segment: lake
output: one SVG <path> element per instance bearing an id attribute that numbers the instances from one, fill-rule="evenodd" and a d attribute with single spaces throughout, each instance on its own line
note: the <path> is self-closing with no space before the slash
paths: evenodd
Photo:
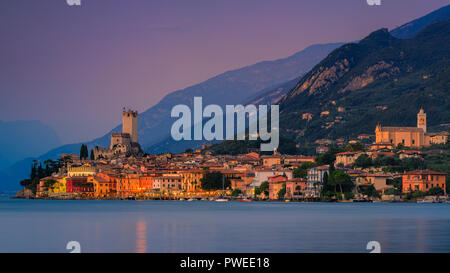
<path id="1" fill-rule="evenodd" d="M 147 252 L 166 253 L 191 252 L 370 252 L 366 248 L 368 241 L 376 241 L 380 243 L 382 252 L 450 252 L 450 204 L 356 203 L 308 203 L 258 202 L 242 203 L 238 202 L 174 201 L 79 201 L 19 200 L 3 198 L 0 201 L 0 252 L 71 252 L 65 248 L 69 241 L 76 241 L 80 243 L 82 252 Z"/>

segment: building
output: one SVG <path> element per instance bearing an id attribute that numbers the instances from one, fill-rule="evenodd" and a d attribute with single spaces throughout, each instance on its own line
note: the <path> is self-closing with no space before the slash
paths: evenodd
<path id="1" fill-rule="evenodd" d="M 254 174 L 253 176 L 252 173 L 245 173 L 239 178 L 234 178 L 230 179 L 231 184 L 231 188 L 232 190 L 236 190 L 236 189 L 240 190 L 242 194 L 249 196 L 253 196 L 254 194 L 254 189 L 252 186 L 252 182 L 254 178 Z"/>
<path id="2" fill-rule="evenodd" d="M 203 177 L 205 171 L 204 171 L 200 169 L 192 169 L 190 170 L 186 170 L 178 171 L 178 172 L 182 177 L 182 181 L 181 186 L 183 191 L 191 192 L 195 192 L 200 191 L 201 187 L 201 180 Z"/>
<path id="3" fill-rule="evenodd" d="M 291 199 L 295 198 L 299 198 L 307 187 L 306 179 L 298 178 L 294 178 L 296 179 L 291 179 L 286 181 L 286 193 L 285 198 Z"/>
<path id="4" fill-rule="evenodd" d="M 263 162 L 263 166 L 265 167 L 269 167 L 269 168 L 273 166 L 280 165 L 281 165 L 282 159 L 280 155 L 266 155 L 268 156 L 263 156 L 261 157 Z"/>
<path id="5" fill-rule="evenodd" d="M 68 177 L 85 177 L 92 176 L 96 174 L 96 170 L 95 167 L 89 166 L 80 166 L 78 167 L 68 167 L 67 169 L 67 173 Z"/>
<path id="6" fill-rule="evenodd" d="M 163 174 L 162 176 L 158 176 L 154 178 L 154 180 L 155 186 L 159 186 L 160 191 L 175 192 L 180 192 L 182 191 L 182 187 L 183 177 L 181 174 Z"/>
<path id="7" fill-rule="evenodd" d="M 88 177 L 68 177 L 66 181 L 66 191 L 67 193 L 76 194 L 90 194 L 94 192 L 94 189 L 93 184 L 88 182 Z"/>
<path id="8" fill-rule="evenodd" d="M 422 153 L 421 151 L 413 150 L 403 150 L 399 152 L 398 151 L 399 159 L 412 158 L 422 158 Z"/>
<path id="9" fill-rule="evenodd" d="M 391 145 L 395 147 L 401 145 L 407 147 L 416 148 L 420 148 L 430 146 L 430 138 L 427 134 L 427 125 L 426 114 L 422 108 L 417 115 L 417 127 L 386 127 L 379 125 L 377 125 L 375 130 L 376 144 L 387 145 Z"/>
<path id="10" fill-rule="evenodd" d="M 259 187 L 260 186 L 262 182 L 267 182 L 271 176 L 282 175 L 287 177 L 287 179 L 292 179 L 293 177 L 293 171 L 288 169 L 273 170 L 271 169 L 262 169 L 260 170 L 255 170 L 255 176 L 252 183 L 254 188 L 255 187 Z"/>
<path id="11" fill-rule="evenodd" d="M 129 173 L 125 173 L 120 175 L 117 179 L 117 194 L 122 197 L 135 196 L 136 196 L 143 193 L 144 191 L 145 190 L 141 188 L 140 183 L 140 176 L 139 174 Z"/>
<path id="12" fill-rule="evenodd" d="M 126 111 L 125 108 L 122 113 L 122 133 L 124 134 L 128 134 L 132 143 L 138 143 L 138 112 L 136 111 L 130 110 Z"/>
<path id="13" fill-rule="evenodd" d="M 109 175 L 105 173 L 98 173 L 96 176 L 92 177 L 92 181 L 94 189 L 94 197 L 113 197 L 116 195 L 117 191 L 117 182 L 116 177 Z"/>
<path id="14" fill-rule="evenodd" d="M 336 157 L 335 166 L 341 165 L 345 167 L 346 166 L 350 166 L 354 163 L 361 153 L 349 152 L 344 152 L 336 154 Z"/>
<path id="15" fill-rule="evenodd" d="M 446 173 L 438 172 L 427 170 L 418 170 L 414 171 L 408 172 L 402 175 L 402 192 L 404 193 L 416 191 L 421 191 L 425 192 L 434 187 L 438 187 L 446 191 Z"/>
<path id="16" fill-rule="evenodd" d="M 309 169 L 307 175 L 306 187 L 303 192 L 305 197 L 317 198 L 320 197 L 320 193 L 322 188 L 324 176 L 325 176 L 325 173 L 329 174 L 329 165 L 322 165 L 324 166 L 320 166 Z"/>
<path id="17" fill-rule="evenodd" d="M 312 120 L 313 116 L 313 114 L 309 113 L 303 113 L 302 115 L 302 119 L 304 120 L 308 120 L 308 121 Z"/>
<path id="18" fill-rule="evenodd" d="M 106 159 L 122 155 L 128 156 L 141 154 L 142 152 L 141 148 L 138 141 L 138 111 L 129 110 L 125 110 L 125 108 L 122 112 L 122 133 L 111 133 L 111 139 L 109 148 L 99 147 L 98 146 L 94 148 L 94 155 L 95 159 L 106 158 Z"/>
<path id="19" fill-rule="evenodd" d="M 438 133 L 430 133 L 429 135 L 430 143 L 433 144 L 445 144 L 448 142 L 448 138 L 450 133 L 448 132 L 442 132 Z"/>
<path id="20" fill-rule="evenodd" d="M 320 145 L 316 147 L 316 153 L 320 155 L 320 154 L 324 154 L 328 152 L 329 150 L 329 148 L 328 147 L 323 145 Z"/>
<path id="21" fill-rule="evenodd" d="M 359 174 L 355 177 L 355 181 L 357 186 L 363 186 L 361 187 L 373 185 L 377 191 L 380 191 L 384 193 L 384 191 L 393 187 L 392 185 L 388 185 L 387 182 L 388 180 L 393 178 L 392 175 L 378 173 L 380 174 L 374 173 L 362 173 L 360 174 Z"/>
<path id="22" fill-rule="evenodd" d="M 285 186 L 288 179 L 286 176 L 279 175 L 275 175 L 268 178 L 269 186 L 269 199 L 273 200 L 277 200 L 279 199 L 278 194 Z"/>
<path id="23" fill-rule="evenodd" d="M 315 157 L 311 156 L 295 155 L 284 155 L 282 158 L 282 163 L 288 165 L 298 163 L 310 162 L 313 163 L 315 162 Z"/>

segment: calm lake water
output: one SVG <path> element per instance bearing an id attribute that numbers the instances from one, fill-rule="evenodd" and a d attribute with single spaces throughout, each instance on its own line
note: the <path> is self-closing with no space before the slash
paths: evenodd
<path id="1" fill-rule="evenodd" d="M 281 203 L 253 202 L 249 203 L 229 202 L 225 203 L 198 201 L 191 202 L 171 201 L 58 201 L 36 200 L 15 200 L 3 198 L 0 202 L 0 252 L 71 252 L 65 248 L 68 241 L 78 241 L 81 245 L 81 252 L 156 252 L 160 253 L 183 252 L 369 252 L 366 248 L 368 241 L 378 241 L 381 245 L 381 252 L 450 252 L 450 204 L 426 204 L 338 203 Z"/>

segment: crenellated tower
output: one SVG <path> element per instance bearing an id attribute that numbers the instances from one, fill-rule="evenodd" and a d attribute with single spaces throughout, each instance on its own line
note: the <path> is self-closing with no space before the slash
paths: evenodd
<path id="1" fill-rule="evenodd" d="M 137 111 L 129 110 L 131 109 L 127 110 L 124 109 L 122 115 L 122 123 L 123 121 L 122 128 L 122 133 L 127 134 L 129 134 L 132 143 L 138 143 L 138 113 Z"/>

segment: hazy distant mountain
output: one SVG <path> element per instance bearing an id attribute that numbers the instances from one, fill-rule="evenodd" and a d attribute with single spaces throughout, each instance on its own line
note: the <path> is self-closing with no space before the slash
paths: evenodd
<path id="1" fill-rule="evenodd" d="M 62 144 L 55 131 L 50 127 L 41 123 L 40 121 L 22 121 L 4 122 L 0 121 L 0 141 L 1 145 L 0 156 L 0 191 L 9 190 L 15 190 L 20 188 L 17 178 L 23 175 L 27 176 L 29 170 L 25 172 L 20 171 L 25 168 L 29 169 L 29 165 L 22 161 L 26 158 L 39 156 L 44 152 Z M 13 163 L 18 161 L 22 162 L 18 166 L 14 167 Z"/>
<path id="2" fill-rule="evenodd" d="M 0 121 L 0 142 L 2 145 L 0 152 L 0 170 L 10 166 L 17 161 L 27 157 L 33 157 L 38 156 L 52 148 L 59 146 L 61 143 L 55 131 L 50 127 L 41 123 L 40 121 L 20 121 L 4 122 Z"/>
<path id="3" fill-rule="evenodd" d="M 418 33 L 426 27 L 432 24 L 450 19 L 450 5 L 447 5 L 422 17 L 407 23 L 391 31 L 391 35 L 397 38 L 402 39 L 407 39 L 412 38 Z"/>
<path id="4" fill-rule="evenodd" d="M 330 138 L 330 139 L 355 137 L 362 133 L 373 133 L 376 123 L 395 126 L 415 126 L 417 112 L 422 106 L 427 113 L 428 124 L 431 129 L 446 129 L 440 124 L 448 124 L 450 120 L 450 98 L 448 94 L 450 87 L 450 47 L 442 45 L 450 45 L 450 19 L 427 27 L 412 39 L 404 40 L 395 38 L 385 29 L 376 31 L 358 43 L 347 44 L 334 51 L 307 74 L 297 84 L 280 102 L 280 127 L 285 135 L 299 142 L 311 142 L 320 138 Z M 303 113 L 311 113 L 314 117 L 309 121 L 301 118 Z"/>
<path id="5" fill-rule="evenodd" d="M 163 144 L 170 136 L 170 129 L 175 119 L 170 118 L 170 112 L 173 106 L 180 104 L 192 105 L 194 96 L 199 96 L 203 97 L 203 104 L 217 104 L 223 106 L 227 104 L 240 104 L 248 102 L 249 98 L 267 88 L 275 86 L 297 78 L 305 73 L 324 58 L 333 50 L 343 44 L 341 43 L 333 43 L 329 44 L 320 44 L 311 46 L 289 57 L 273 61 L 266 61 L 235 70 L 226 72 L 199 84 L 180 90 L 171 93 L 166 96 L 157 104 L 146 111 L 139 114 L 139 141 L 144 150 L 149 150 L 150 147 L 156 144 L 162 148 L 157 151 L 169 151 L 172 145 L 166 146 Z M 80 144 L 70 144 L 51 151 L 43 156 L 50 157 L 54 157 L 66 152 L 78 152 Z M 110 145 L 110 132 L 117 132 L 121 130 L 121 126 L 118 126 L 102 137 L 87 144 L 91 148 L 97 145 L 106 147 Z"/>

